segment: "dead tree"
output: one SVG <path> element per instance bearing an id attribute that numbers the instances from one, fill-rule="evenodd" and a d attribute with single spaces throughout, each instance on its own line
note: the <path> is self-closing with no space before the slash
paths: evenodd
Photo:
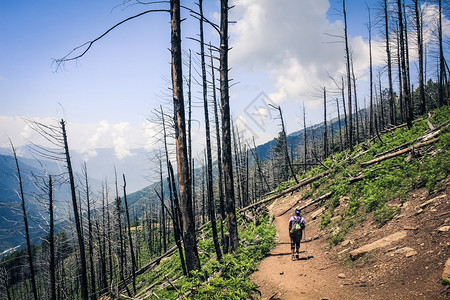
<path id="1" fill-rule="evenodd" d="M 389 94 L 389 116 L 390 124 L 393 125 L 395 124 L 395 107 L 393 93 L 392 69 L 391 53 L 390 48 L 390 40 L 389 36 L 390 32 L 389 30 L 388 7 L 388 0 L 384 0 L 384 4 L 383 8 L 384 12 L 385 30 L 386 46 L 387 64 L 388 72 Z"/>
<path id="2" fill-rule="evenodd" d="M 350 61 L 349 47 L 348 42 L 347 23 L 345 3 L 345 0 L 342 1 L 343 5 L 344 28 L 344 29 L 346 60 L 347 77 L 348 99 L 348 113 L 349 111 L 348 118 L 349 116 L 348 121 L 349 125 L 348 130 L 348 146 L 351 147 L 353 146 L 353 133 L 352 106 L 352 99 L 351 94 L 352 96 L 351 84 Z"/>
<path id="3" fill-rule="evenodd" d="M 130 221 L 129 209 L 127 200 L 126 185 L 126 181 L 125 174 L 123 174 L 123 184 L 124 182 L 123 189 L 125 205 L 125 209 L 127 220 L 128 231 L 128 235 L 130 246 L 131 259 L 132 267 L 132 279 L 133 291 L 135 295 L 136 293 L 136 285 L 135 280 L 136 282 L 136 262 L 132 239 Z M 137 227 L 136 228 L 135 232 L 137 233 L 138 232 Z"/>
<path id="4" fill-rule="evenodd" d="M 80 218 L 77 205 L 76 196 L 75 183 L 72 168 L 67 136 L 65 126 L 65 121 L 61 120 L 60 124 L 61 126 L 64 149 L 66 160 L 66 166 L 68 171 L 71 190 L 72 202 L 74 216 L 79 249 L 80 254 L 81 278 L 81 295 L 83 300 L 88 300 L 89 296 L 88 287 L 86 259 L 84 240 L 81 227 Z"/>
<path id="5" fill-rule="evenodd" d="M 345 87 L 344 78 L 342 75 L 341 80 L 342 84 L 341 89 L 342 99 L 344 116 L 345 130 L 345 142 L 343 146 L 346 149 L 349 143 L 349 122 L 348 122 L 346 106 L 345 101 Z"/>
<path id="6" fill-rule="evenodd" d="M 188 275 L 188 269 L 185 260 L 183 250 L 181 243 L 182 238 L 182 225 L 180 215 L 180 211 L 178 197 L 178 193 L 176 187 L 175 182 L 172 165 L 169 160 L 168 164 L 169 172 L 168 183 L 169 181 L 169 191 L 172 204 L 171 203 L 172 213 L 172 219 L 174 227 L 174 234 L 175 242 L 177 246 L 179 253 L 182 268 L 184 276 Z"/>
<path id="7" fill-rule="evenodd" d="M 328 140 L 327 131 L 327 123 L 326 116 L 327 116 L 326 109 L 326 89 L 324 86 L 323 90 L 323 94 L 324 112 L 324 120 L 323 127 L 324 125 L 323 138 L 323 148 L 324 158 L 328 157 L 328 151 L 327 138 Z"/>
<path id="8" fill-rule="evenodd" d="M 221 0 L 220 42 L 220 81 L 221 101 L 222 123 L 223 161 L 224 173 L 225 191 L 226 214 L 228 230 L 230 238 L 229 244 L 231 253 L 237 250 L 239 243 L 234 195 L 233 169 L 232 162 L 231 133 L 230 102 L 229 89 L 229 81 L 228 74 L 229 70 L 228 63 L 228 53 L 229 49 L 228 42 L 228 11 L 230 8 L 228 5 L 228 0 Z"/>
<path id="9" fill-rule="evenodd" d="M 422 33 L 421 14 L 419 6 L 419 0 L 413 0 L 414 4 L 415 16 L 416 25 L 417 41 L 417 45 L 419 64 L 419 93 L 420 111 L 421 115 L 425 114 L 426 110 L 425 96 L 424 81 L 424 73 L 423 66 L 424 68 L 423 59 L 423 42 Z"/>
<path id="10" fill-rule="evenodd" d="M 369 36 L 369 72 L 370 84 L 369 82 L 370 88 L 370 103 L 369 101 L 370 109 L 369 128 L 369 132 L 370 136 L 374 136 L 375 132 L 374 127 L 374 114 L 373 93 L 373 71 L 372 66 L 373 68 L 372 57 L 372 42 L 371 33 L 372 29 L 371 20 L 370 8 L 367 6 L 369 18 L 368 28 Z"/>
<path id="11" fill-rule="evenodd" d="M 207 187 L 208 209 L 210 221 L 212 226 L 213 240 L 218 260 L 221 261 L 222 253 L 219 244 L 217 230 L 215 208 L 214 199 L 212 165 L 212 155 L 210 133 L 210 128 L 207 93 L 208 89 L 207 84 L 206 70 L 205 55 L 204 43 L 203 20 L 203 0 L 199 0 L 200 22 L 200 52 L 202 75 L 203 101 L 204 111 L 205 125 L 206 151 L 207 179 Z"/>
<path id="12" fill-rule="evenodd" d="M 218 177 L 219 202 L 221 231 L 222 245 L 224 241 L 224 236 L 223 223 L 226 217 L 225 214 L 224 191 L 223 186 L 223 180 L 222 157 L 220 133 L 219 119 L 217 105 L 216 89 L 215 80 L 215 72 L 213 60 L 212 49 L 211 43 L 209 48 L 210 52 L 210 58 L 212 82 L 212 87 L 213 101 L 215 121 L 217 152 Z"/>
<path id="13" fill-rule="evenodd" d="M 126 254 L 124 242 L 122 220 L 122 216 L 123 210 L 120 197 L 118 192 L 118 188 L 117 173 L 114 166 L 115 184 L 115 189 L 116 193 L 115 204 L 117 223 L 117 229 L 119 236 L 119 244 L 117 248 L 117 252 L 119 268 L 119 277 L 121 282 L 125 281 L 125 259 Z M 125 285 L 129 298 L 131 295 L 127 285 Z"/>
<path id="14" fill-rule="evenodd" d="M 30 270 L 30 274 L 31 278 L 30 279 L 32 287 L 32 292 L 34 300 L 38 300 L 38 295 L 35 276 L 35 272 L 34 268 L 30 237 L 28 221 L 27 212 L 25 203 L 25 199 L 23 185 L 22 177 L 16 150 L 11 140 L 9 140 L 15 161 L 19 186 L 19 194 L 21 201 L 21 205 L 23 218 L 24 222 L 25 234 L 27 248 L 28 260 Z"/>
<path id="15" fill-rule="evenodd" d="M 183 225 L 182 229 L 185 253 L 186 255 L 186 264 L 188 272 L 200 269 L 200 262 L 197 249 L 195 228 L 192 204 L 192 192 L 191 181 L 189 173 L 189 164 L 187 155 L 186 138 L 186 131 L 183 88 L 182 63 L 180 6 L 180 0 L 170 0 L 171 29 L 171 52 L 172 60 L 171 64 L 172 68 L 172 89 L 173 95 L 174 117 L 178 179 L 180 198 L 180 205 Z"/>
<path id="16" fill-rule="evenodd" d="M 87 209 L 88 225 L 88 242 L 89 250 L 90 272 L 91 282 L 90 299 L 95 300 L 97 297 L 96 285 L 95 278 L 95 272 L 93 256 L 93 236 L 91 219 L 90 194 L 88 179 L 87 166 L 85 161 L 83 167 L 83 176 L 85 180 L 85 184 L 84 189 L 85 187 Z"/>
<path id="17" fill-rule="evenodd" d="M 413 102 L 411 92 L 410 67 L 409 69 L 410 64 L 409 59 L 409 48 L 408 39 L 407 20 L 407 16 L 405 6 L 405 1 L 403 1 L 404 24 L 404 45 L 405 53 L 404 51 L 405 60 L 407 87 L 407 94 L 409 95 L 406 99 L 407 123 L 409 118 L 411 124 L 414 119 Z"/>
<path id="18" fill-rule="evenodd" d="M 268 104 L 279 111 L 279 114 L 281 122 L 282 132 L 285 138 L 284 139 L 284 145 L 285 162 L 289 167 L 289 168 L 296 183 L 298 184 L 298 180 L 294 171 L 293 168 L 289 155 L 287 143 L 287 135 L 286 133 L 284 121 L 281 108 L 280 106 L 276 107 L 270 104 Z"/>
<path id="19" fill-rule="evenodd" d="M 304 172 L 308 171 L 307 170 L 307 134 L 306 121 L 306 117 L 305 106 L 303 102 L 303 122 L 304 140 Z"/>
<path id="20" fill-rule="evenodd" d="M 339 101 L 337 97 L 336 100 L 337 110 L 338 118 L 339 134 L 340 148 L 342 151 L 343 147 L 343 143 L 342 130 L 341 119 L 339 107 Z M 305 168 L 306 170 L 306 167 Z"/>
<path id="21" fill-rule="evenodd" d="M 406 107 L 406 113 L 407 111 L 406 117 L 409 130 L 412 128 L 412 114 L 408 111 L 412 108 L 410 96 L 408 84 L 407 74 L 406 57 L 405 43 L 404 32 L 405 32 L 403 23 L 402 6 L 402 0 L 397 0 L 398 8 L 398 16 L 399 32 L 400 52 L 401 68 L 401 72 L 403 84 L 403 91 Z"/>
<path id="22" fill-rule="evenodd" d="M 48 177 L 48 185 L 49 207 L 49 237 L 50 259 L 49 269 L 50 275 L 50 300 L 57 300 L 56 289 L 56 275 L 55 252 L 54 228 L 53 196 L 53 184 L 52 177 L 50 174 Z"/>
<path id="23" fill-rule="evenodd" d="M 438 1 L 439 7 L 438 30 L 439 55 L 439 86 L 438 84 L 439 90 L 438 89 L 439 97 L 439 105 L 442 106 L 448 104 L 448 99 L 444 96 L 446 88 L 446 77 L 447 72 L 445 67 L 446 65 L 443 48 L 442 25 L 442 1 L 440 0 Z"/>

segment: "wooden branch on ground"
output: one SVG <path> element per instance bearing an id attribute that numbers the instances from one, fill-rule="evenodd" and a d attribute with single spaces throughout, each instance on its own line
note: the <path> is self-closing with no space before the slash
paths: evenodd
<path id="1" fill-rule="evenodd" d="M 242 212 L 249 209 L 274 200 L 287 194 L 293 192 L 302 187 L 309 184 L 309 183 L 313 182 L 318 179 L 329 174 L 331 170 L 327 170 L 313 177 L 301 180 L 299 183 L 285 190 L 278 194 L 250 205 L 239 210 L 238 212 Z"/>
<path id="2" fill-rule="evenodd" d="M 335 192 L 333 191 L 331 191 L 313 200 L 309 201 L 305 204 L 299 207 L 300 210 L 302 210 L 316 203 L 328 198 L 329 197 Z M 280 214 L 278 216 L 284 215 L 286 213 L 291 210 L 293 209 L 291 208 L 298 204 L 300 200 L 299 200 L 292 206 L 291 207 Z"/>
<path id="3" fill-rule="evenodd" d="M 432 116 L 431 113 L 432 112 L 428 112 L 427 124 L 430 130 L 434 130 L 435 128 L 433 124 L 432 124 L 430 120 Z"/>
<path id="4" fill-rule="evenodd" d="M 355 177 L 350 178 L 349 180 L 349 184 L 351 184 L 355 182 L 359 181 L 365 178 L 367 176 L 364 174 L 360 174 L 362 175 L 359 175 Z"/>
<path id="5" fill-rule="evenodd" d="M 436 142 L 440 139 L 439 138 L 435 138 L 425 142 L 419 143 L 405 149 L 400 150 L 396 152 L 388 154 L 378 158 L 365 162 L 361 163 L 361 167 L 366 167 L 368 166 L 382 161 L 388 159 L 401 155 L 410 151 L 416 148 L 418 148 L 426 146 Z"/>

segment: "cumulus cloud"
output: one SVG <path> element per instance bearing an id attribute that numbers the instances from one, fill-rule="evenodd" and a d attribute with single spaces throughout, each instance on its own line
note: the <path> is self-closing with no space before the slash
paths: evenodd
<path id="1" fill-rule="evenodd" d="M 231 29 L 232 43 L 235 50 L 230 53 L 232 65 L 253 72 L 268 71 L 275 91 L 268 96 L 276 103 L 280 104 L 289 99 L 296 99 L 302 101 L 318 101 L 310 96 L 316 93 L 316 89 L 330 82 L 328 74 L 335 75 L 345 72 L 343 43 L 333 43 L 334 42 L 343 40 L 330 37 L 330 35 L 343 36 L 343 27 L 341 22 L 330 23 L 326 16 L 330 3 L 326 0 L 291 1 L 287 0 L 272 1 L 268 0 L 236 0 L 232 3 L 237 6 L 232 11 L 237 22 Z M 362 58 L 366 56 L 362 53 L 367 51 L 367 46 L 361 38 L 353 38 L 351 42 L 355 58 Z M 367 64 L 361 63 L 355 72 L 362 70 Z"/>
<path id="2" fill-rule="evenodd" d="M 68 122 L 66 126 L 70 151 L 74 150 L 82 154 L 86 161 L 97 155 L 96 149 L 101 148 L 113 148 L 115 152 L 116 157 L 120 160 L 133 155 L 131 150 L 142 147 L 147 144 L 147 140 L 150 140 L 151 130 L 144 123 L 137 125 L 133 125 L 127 122 L 115 123 L 110 123 L 105 120 L 103 120 L 98 123 L 76 123 Z M 32 143 L 52 148 L 56 147 L 49 143 L 31 128 L 27 124 L 22 117 L 14 117 L 0 116 L 0 147 L 9 148 L 8 136 L 12 140 L 16 147 L 23 146 Z M 59 126 L 58 120 L 47 118 L 33 118 L 32 120 L 46 125 Z M 148 145 L 145 149 L 150 151 L 152 145 Z"/>

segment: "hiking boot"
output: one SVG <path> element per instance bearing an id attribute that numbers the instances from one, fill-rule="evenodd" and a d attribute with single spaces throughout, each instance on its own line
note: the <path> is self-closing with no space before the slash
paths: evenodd
<path id="1" fill-rule="evenodd" d="M 292 261 L 295 261 L 295 257 L 296 256 L 292 255 Z"/>
<path id="2" fill-rule="evenodd" d="M 296 257 L 296 259 L 299 260 L 299 254 L 297 252 Z"/>

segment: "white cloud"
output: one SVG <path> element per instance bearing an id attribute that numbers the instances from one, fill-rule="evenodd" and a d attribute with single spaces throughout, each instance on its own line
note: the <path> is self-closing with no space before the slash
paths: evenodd
<path id="1" fill-rule="evenodd" d="M 115 154 L 119 160 L 127 157 L 133 155 L 131 150 L 145 146 L 146 150 L 151 151 L 153 145 L 148 143 L 152 136 L 150 127 L 143 123 L 139 125 L 133 125 L 127 122 L 112 124 L 104 120 L 97 123 L 67 123 L 66 128 L 68 137 L 69 149 L 77 151 L 81 153 L 86 161 L 97 155 L 96 149 L 101 148 L 114 148 Z M 14 117 L 0 116 L 0 147 L 10 148 L 8 137 L 10 137 L 16 147 L 24 146 L 32 142 L 41 145 L 54 148 L 55 146 L 49 143 L 31 128 L 26 123 L 22 117 Z M 36 117 L 31 120 L 48 125 L 59 126 L 58 120 L 48 118 L 42 119 Z"/>
<path id="2" fill-rule="evenodd" d="M 268 95 L 271 100 L 277 104 L 281 104 L 288 100 L 295 100 L 299 102 L 305 102 L 307 106 L 313 108 L 320 105 L 321 99 L 317 97 L 318 91 L 323 87 L 335 87 L 329 76 L 339 80 L 341 75 L 346 73 L 343 39 L 333 36 L 343 36 L 343 25 L 341 21 L 331 22 L 325 17 L 330 5 L 328 0 L 306 0 L 302 1 L 280 0 L 276 1 L 266 0 L 233 0 L 235 7 L 231 12 L 231 19 L 238 20 L 236 24 L 230 27 L 231 44 L 234 50 L 230 52 L 231 65 L 237 70 L 252 74 L 264 72 L 268 73 L 274 90 Z M 369 63 L 368 43 L 361 36 L 349 38 L 356 76 L 363 80 Z M 383 49 L 374 45 L 372 50 L 375 56 L 380 57 L 374 63 L 381 63 L 383 59 L 382 53 Z"/>

